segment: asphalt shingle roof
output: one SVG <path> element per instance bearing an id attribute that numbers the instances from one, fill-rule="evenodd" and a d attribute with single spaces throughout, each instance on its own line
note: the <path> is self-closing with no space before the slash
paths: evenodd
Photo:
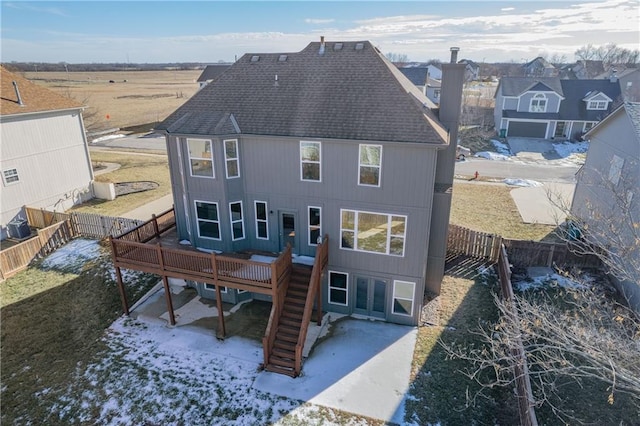
<path id="1" fill-rule="evenodd" d="M 640 140 L 640 102 L 626 102 L 624 105 L 626 112 L 629 117 L 635 132 L 637 139 Z"/>
<path id="2" fill-rule="evenodd" d="M 215 79 L 218 77 L 232 65 L 230 64 L 217 64 L 213 65 L 207 65 L 199 77 L 198 76 L 197 82 L 202 82 Z"/>
<path id="3" fill-rule="evenodd" d="M 82 109 L 81 105 L 75 101 L 36 84 L 16 74 L 12 73 L 0 66 L 0 115 L 7 115 L 28 113 L 49 111 L 71 109 Z M 20 95 L 23 105 L 19 105 L 18 98 L 13 84 L 14 80 L 17 84 Z"/>
<path id="4" fill-rule="evenodd" d="M 537 78 L 527 77 L 503 77 L 500 81 L 500 86 L 502 86 L 502 94 L 505 96 L 518 96 L 527 91 L 535 87 L 535 90 L 550 90 L 555 92 L 562 96 L 563 96 L 563 89 L 560 82 L 560 79 L 556 77 L 541 77 Z"/>
<path id="5" fill-rule="evenodd" d="M 620 95 L 621 95 L 619 83 L 607 80 L 560 80 L 565 94 L 565 98 L 561 103 L 559 113 L 560 119 L 567 120 L 592 121 L 600 121 L 613 110 L 614 105 L 619 105 Z M 587 103 L 583 100 L 589 92 L 599 91 L 607 96 L 613 101 L 609 106 L 609 110 L 587 110 Z"/>
<path id="6" fill-rule="evenodd" d="M 431 109 L 425 106 L 432 104 L 408 79 L 368 41 L 358 42 L 325 42 L 324 54 L 320 54 L 320 42 L 311 43 L 302 51 L 295 53 L 263 53 L 245 54 L 215 81 L 206 86 L 155 128 L 168 132 L 189 135 L 220 135 L 234 133 L 262 135 L 443 144 L 447 143 L 447 133 Z"/>

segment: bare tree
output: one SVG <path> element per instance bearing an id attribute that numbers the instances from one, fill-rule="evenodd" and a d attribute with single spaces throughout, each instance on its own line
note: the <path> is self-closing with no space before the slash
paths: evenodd
<path id="1" fill-rule="evenodd" d="M 607 70 L 611 69 L 614 65 L 637 65 L 640 59 L 640 50 L 636 49 L 628 49 L 617 46 L 614 42 L 597 47 L 591 44 L 586 45 L 576 50 L 575 55 L 576 59 L 585 61 L 590 60 L 602 61 L 604 69 Z"/>
<path id="2" fill-rule="evenodd" d="M 640 323 L 634 313 L 627 308 L 603 297 L 603 288 L 591 288 L 585 283 L 583 288 L 552 293 L 538 292 L 534 295 L 515 295 L 514 300 L 518 320 L 514 322 L 512 314 L 512 303 L 496 296 L 495 301 L 501 315 L 496 325 L 481 327 L 477 332 L 484 345 L 472 347 L 456 347 L 441 343 L 450 356 L 468 361 L 474 366 L 464 373 L 482 386 L 479 393 L 470 397 L 477 398 L 496 386 L 515 387 L 513 367 L 521 361 L 512 349 L 522 343 L 525 352 L 533 391 L 534 404 L 539 407 L 545 405 L 558 417 L 564 421 L 581 421 L 580 415 L 563 409 L 562 402 L 566 397 L 566 384 L 571 381 L 579 386 L 591 381 L 598 381 L 607 385 L 607 392 L 596 396 L 612 406 L 622 395 L 640 410 L 640 362 L 638 340 L 640 333 Z"/>
<path id="3" fill-rule="evenodd" d="M 391 52 L 389 52 L 384 55 L 393 63 L 397 65 L 395 66 L 401 67 L 409 62 L 409 60 L 408 55 Z"/>

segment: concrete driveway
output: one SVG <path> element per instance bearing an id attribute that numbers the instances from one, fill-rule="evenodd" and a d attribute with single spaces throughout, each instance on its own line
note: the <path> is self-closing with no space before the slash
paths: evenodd
<path id="1" fill-rule="evenodd" d="M 520 159 L 533 160 L 556 160 L 561 158 L 555 150 L 552 141 L 545 139 L 514 137 L 508 137 L 507 142 L 513 155 Z"/>

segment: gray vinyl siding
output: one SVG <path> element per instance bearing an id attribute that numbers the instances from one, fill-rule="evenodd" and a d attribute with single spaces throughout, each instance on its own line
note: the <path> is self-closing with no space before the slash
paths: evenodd
<path id="1" fill-rule="evenodd" d="M 316 248 L 308 243 L 308 206 L 320 207 L 322 234 L 328 234 L 330 238 L 328 269 L 350 273 L 350 282 L 355 276 L 379 277 L 387 282 L 387 320 L 407 324 L 416 324 L 423 294 L 437 152 L 434 146 L 426 144 L 388 143 L 374 141 L 324 140 L 309 138 L 243 136 L 238 138 L 241 178 L 225 179 L 222 145 L 224 138 L 212 138 L 216 179 L 190 177 L 185 138 L 181 138 L 183 168 L 186 176 L 186 196 L 192 219 L 187 225 L 183 214 L 178 214 L 180 233 L 191 225 L 191 239 L 194 246 L 225 251 L 251 249 L 275 252 L 280 250 L 279 211 L 294 212 L 297 216 L 297 246 L 293 253 L 314 257 Z M 404 257 L 340 249 L 341 209 L 407 216 Z M 383 145 L 380 187 L 358 186 L 359 143 Z M 198 238 L 195 222 L 194 200 L 218 202 L 222 242 Z M 321 142 L 321 182 L 302 181 L 300 175 L 300 140 Z M 413 316 L 392 315 L 393 280 L 402 280 L 417 283 Z M 231 242 L 228 202 L 243 201 L 245 240 Z M 269 240 L 256 239 L 255 201 L 267 202 Z M 180 182 L 179 158 L 170 147 L 170 166 L 173 183 Z M 176 207 L 181 203 L 180 186 L 175 186 Z M 328 306 L 328 310 L 342 311 L 339 306 Z M 328 300 L 327 285 L 325 276 L 325 304 Z"/>

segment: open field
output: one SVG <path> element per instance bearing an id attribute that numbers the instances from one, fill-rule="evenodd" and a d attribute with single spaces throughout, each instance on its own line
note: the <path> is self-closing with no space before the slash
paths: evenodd
<path id="1" fill-rule="evenodd" d="M 25 77 L 36 83 L 49 88 L 62 95 L 71 97 L 87 107 L 84 114 L 86 128 L 90 131 L 114 128 L 123 128 L 148 123 L 154 123 L 162 120 L 185 102 L 197 91 L 198 85 L 196 80 L 202 71 L 198 70 L 174 71 L 130 71 L 108 72 L 26 72 Z"/>

